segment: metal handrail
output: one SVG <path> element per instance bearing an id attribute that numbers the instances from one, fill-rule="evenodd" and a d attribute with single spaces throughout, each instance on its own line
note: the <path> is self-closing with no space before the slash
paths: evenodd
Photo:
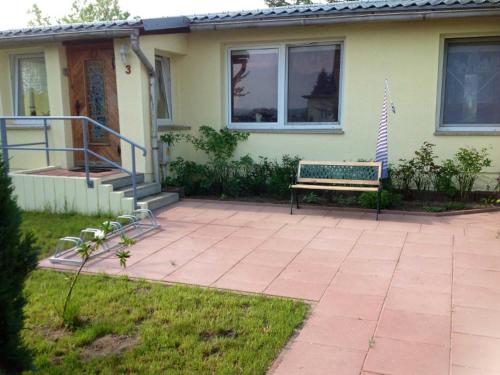
<path id="1" fill-rule="evenodd" d="M 45 151 L 47 166 L 50 166 L 50 156 L 49 151 L 72 152 L 84 152 L 84 165 L 87 184 L 88 188 L 93 188 L 93 182 L 90 178 L 89 155 L 91 155 L 131 176 L 133 193 L 134 209 L 137 209 L 137 198 L 136 163 L 135 150 L 138 149 L 142 151 L 143 157 L 147 156 L 147 151 L 145 147 L 140 145 L 117 132 L 86 116 L 38 116 L 34 117 L 26 116 L 0 116 L 0 136 L 3 159 L 7 173 L 9 169 L 9 150 L 18 150 Z M 131 145 L 132 163 L 132 168 L 129 170 L 101 155 L 89 149 L 88 134 L 88 125 L 89 123 L 100 128 Z M 71 147 L 61 147 L 57 148 L 53 147 L 49 147 L 48 136 L 48 121 L 57 120 L 65 121 L 72 120 L 81 121 L 82 125 L 83 141 L 83 147 L 79 148 Z M 30 121 L 43 120 L 44 141 L 19 144 L 8 144 L 7 133 L 7 120 L 23 120 Z M 43 145 L 46 147 L 29 147 L 29 146 Z"/>

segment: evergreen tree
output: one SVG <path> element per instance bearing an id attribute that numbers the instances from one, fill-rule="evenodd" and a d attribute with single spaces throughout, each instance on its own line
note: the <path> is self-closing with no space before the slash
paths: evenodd
<path id="1" fill-rule="evenodd" d="M 0 161 L 0 354 L 0 373 L 16 373 L 29 365 L 29 358 L 28 351 L 23 348 L 19 335 L 23 325 L 23 308 L 25 301 L 22 294 L 24 282 L 29 273 L 37 266 L 37 251 L 33 245 L 33 235 L 28 235 L 22 238 L 20 232 L 21 214 L 15 200 L 12 196 L 13 190 L 10 179 L 1 160 Z"/>

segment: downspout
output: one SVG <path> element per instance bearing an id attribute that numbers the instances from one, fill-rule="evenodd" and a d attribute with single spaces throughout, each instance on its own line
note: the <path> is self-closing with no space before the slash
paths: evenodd
<path id="1" fill-rule="evenodd" d="M 154 182 L 161 183 L 160 176 L 159 156 L 158 137 L 157 114 L 157 101 L 156 92 L 157 84 L 155 68 L 141 49 L 139 43 L 139 30 L 135 30 L 130 36 L 131 47 L 134 52 L 146 69 L 149 77 L 150 101 L 150 111 L 151 133 L 152 156 L 153 164 Z"/>

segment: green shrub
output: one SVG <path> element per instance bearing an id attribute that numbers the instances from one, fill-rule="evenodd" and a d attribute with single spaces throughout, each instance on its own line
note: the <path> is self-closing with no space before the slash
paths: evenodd
<path id="1" fill-rule="evenodd" d="M 405 195 L 409 195 L 410 190 L 411 186 L 415 173 L 413 167 L 408 160 L 404 159 L 400 159 L 398 165 L 392 167 L 390 175 L 394 186 L 401 191 L 405 193 Z"/>
<path id="2" fill-rule="evenodd" d="M 439 172 L 436 174 L 434 184 L 436 192 L 437 191 L 445 194 L 448 198 L 452 199 L 458 194 L 458 190 L 455 186 L 454 182 L 454 178 L 456 173 L 456 169 L 452 163 L 445 161 L 439 168 Z"/>
<path id="3" fill-rule="evenodd" d="M 11 181 L 7 174 L 3 164 L 0 159 L 0 353 L 0 371 L 16 373 L 29 365 L 29 354 L 21 345 L 19 334 L 23 324 L 23 307 L 25 303 L 22 293 L 24 282 L 28 274 L 37 266 L 37 251 L 33 244 L 34 240 L 32 235 L 28 233 L 25 237 L 21 238 L 20 231 L 21 217 L 19 209 L 12 195 Z"/>
<path id="4" fill-rule="evenodd" d="M 426 191 L 430 190 L 435 179 L 435 175 L 439 170 L 439 166 L 435 162 L 436 157 L 434 153 L 434 144 L 428 142 L 424 142 L 420 149 L 414 152 L 415 156 L 410 160 L 410 164 L 414 170 L 413 183 L 418 192 Z"/>
<path id="5" fill-rule="evenodd" d="M 448 159 L 442 165 L 447 168 L 453 176 L 452 178 L 455 182 L 457 189 L 461 199 L 464 200 L 468 198 L 474 187 L 477 178 L 484 168 L 491 166 L 492 161 L 489 158 L 489 154 L 487 149 L 483 147 L 480 151 L 472 147 L 470 148 L 460 148 L 453 159 Z"/>
<path id="6" fill-rule="evenodd" d="M 303 202 L 312 204 L 316 204 L 321 202 L 322 200 L 316 193 L 312 192 L 308 193 L 302 198 Z"/>
<path id="7" fill-rule="evenodd" d="M 387 190 L 382 190 L 380 200 L 380 209 L 386 209 L 397 206 L 401 203 L 401 195 L 393 193 Z M 358 201 L 361 207 L 365 208 L 374 209 L 377 207 L 377 192 L 364 192 L 359 196 Z"/>
<path id="8" fill-rule="evenodd" d="M 442 206 L 424 206 L 423 208 L 425 211 L 434 213 L 445 212 L 446 210 L 446 208 Z"/>
<path id="9" fill-rule="evenodd" d="M 462 202 L 447 202 L 445 205 L 446 210 L 461 210 L 465 209 L 466 205 Z"/>

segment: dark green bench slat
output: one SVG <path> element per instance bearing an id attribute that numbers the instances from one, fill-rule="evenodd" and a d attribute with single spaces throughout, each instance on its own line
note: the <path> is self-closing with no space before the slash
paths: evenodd
<path id="1" fill-rule="evenodd" d="M 339 165 L 321 165 L 303 164 L 300 170 L 300 174 L 299 178 L 333 179 L 357 180 L 376 181 L 378 180 L 378 176 L 379 168 L 376 166 L 361 166 Z"/>

